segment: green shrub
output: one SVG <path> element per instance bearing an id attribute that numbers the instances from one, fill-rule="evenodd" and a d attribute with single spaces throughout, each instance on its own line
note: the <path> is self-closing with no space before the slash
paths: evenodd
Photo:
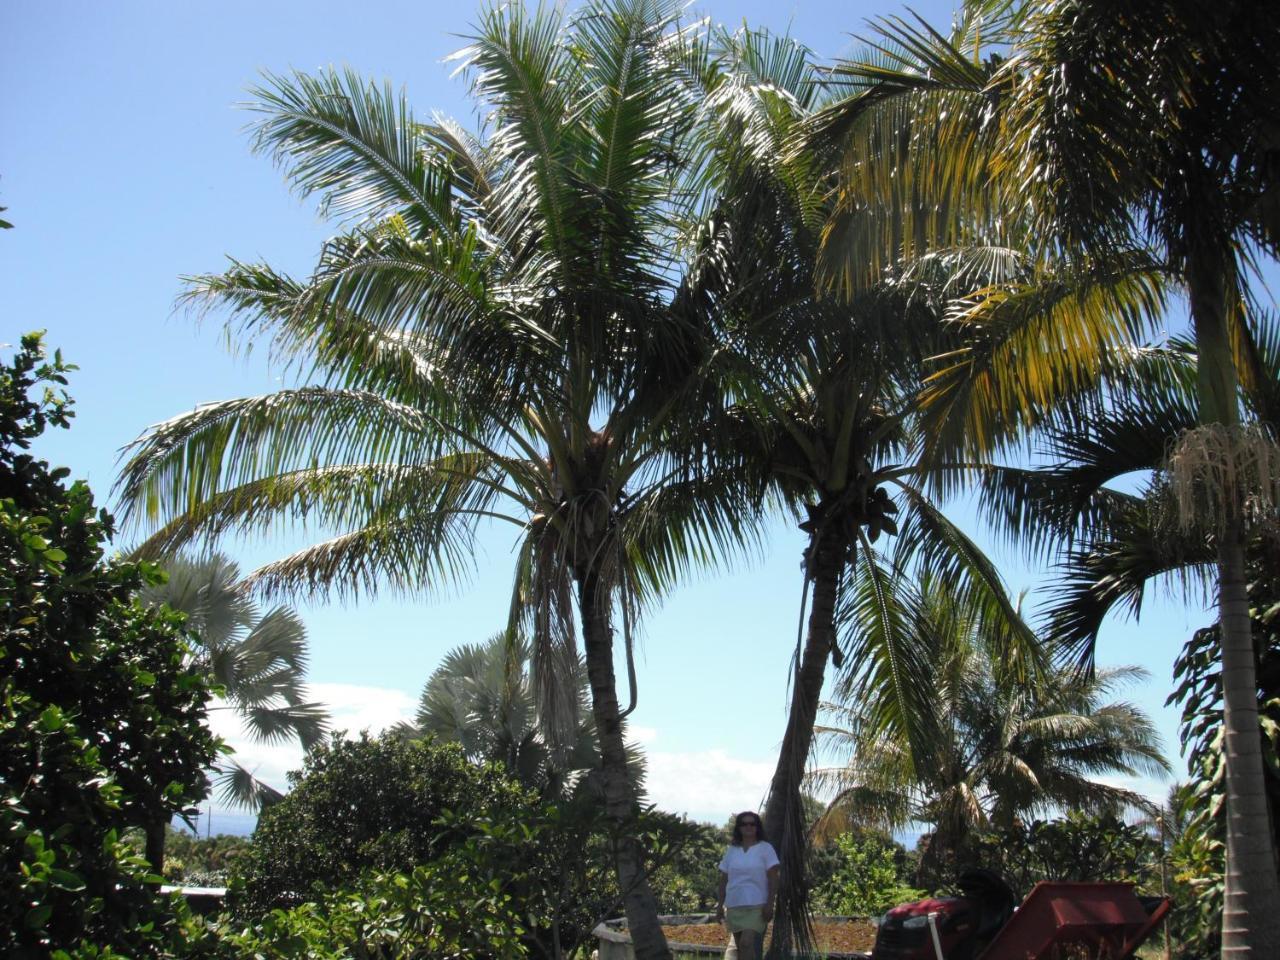
<path id="1" fill-rule="evenodd" d="M 457 746 L 406 740 L 390 733 L 376 739 L 364 735 L 352 741 L 336 737 L 309 752 L 302 773 L 290 775 L 291 789 L 282 801 L 262 812 L 248 853 L 239 860 L 231 904 L 238 918 L 251 918 L 281 907 L 289 908 L 311 898 L 314 891 L 325 893 L 351 886 L 369 872 L 406 872 L 436 859 L 474 833 L 471 823 L 509 811 L 526 810 L 532 803 L 523 789 L 497 768 L 471 765 Z"/>
<path id="2" fill-rule="evenodd" d="M 849 831 L 838 836 L 828 845 L 827 876 L 814 888 L 812 900 L 815 913 L 834 915 L 878 916 L 894 905 L 921 898 L 925 892 L 909 886 L 910 860 L 903 848 L 887 836 L 869 831 Z"/>
<path id="3" fill-rule="evenodd" d="M 655 864 L 649 878 L 651 888 L 659 904 L 659 912 L 665 914 L 683 914 L 712 912 L 716 905 L 719 876 L 718 863 L 730 839 L 726 831 L 709 825 L 696 823 L 672 815 L 652 812 L 643 819 L 650 827 L 650 836 L 646 843 L 646 851 Z"/>
<path id="4" fill-rule="evenodd" d="M 486 872 L 503 878 L 503 889 L 523 918 L 520 937 L 524 950 L 537 957 L 561 957 L 586 942 L 599 919 L 621 912 L 621 899 L 611 865 L 611 826 L 590 786 L 552 802 L 526 789 L 497 766 L 479 766 L 467 761 L 457 744 L 407 740 L 393 732 L 378 738 L 334 739 L 310 753 L 300 774 L 291 776 L 292 791 L 262 815 L 251 845 L 236 862 L 228 900 L 236 922 L 255 928 L 265 923 L 314 925 L 321 922 L 310 903 L 332 910 L 340 891 L 354 890 L 370 875 L 409 875 L 424 867 L 433 876 L 461 850 Z M 638 818 L 650 869 L 663 890 L 682 905 L 697 897 L 683 871 L 700 869 L 704 851 L 691 852 L 706 830 L 674 816 L 647 811 Z M 714 866 L 718 853 L 713 849 L 704 861 Z M 714 881 L 704 896 L 714 896 Z"/>
<path id="5" fill-rule="evenodd" d="M 1007 829 L 985 831 L 972 839 L 969 849 L 969 865 L 989 868 L 1002 875 L 1018 895 L 1025 896 L 1036 883 L 1042 880 L 1079 881 L 1133 881 L 1144 893 L 1158 892 L 1160 883 L 1159 867 L 1162 854 L 1160 841 L 1143 826 L 1130 825 L 1113 815 L 1088 815 L 1072 811 L 1064 818 L 1019 824 Z"/>
<path id="6" fill-rule="evenodd" d="M 217 757 L 218 743 L 203 725 L 209 686 L 191 664 L 179 617 L 142 608 L 135 597 L 141 587 L 158 576 L 150 567 L 103 559 L 113 519 L 95 507 L 88 487 L 24 452 L 47 426 L 68 427 L 71 404 L 62 390 L 69 368 L 58 356 L 46 362 L 38 335 L 28 335 L 10 365 L 0 369 L 0 859 L 0 954 L 6 957 L 169 956 L 199 937 L 199 927 L 181 905 L 160 896 L 146 864 L 119 839 L 131 826 L 155 829 L 206 795 L 205 769 Z"/>
<path id="7" fill-rule="evenodd" d="M 513 960 L 527 955 L 526 924 L 547 926 L 547 918 L 533 913 L 512 894 L 527 878 L 494 855 L 492 840 L 505 848 L 512 838 L 483 828 L 476 836 L 455 846 L 436 860 L 406 873 L 373 872 L 361 878 L 350 890 L 326 893 L 315 902 L 274 910 L 246 926 L 226 922 L 221 932 L 221 947 L 226 958 L 269 957 L 284 960 L 425 960 L 442 957 L 451 960 Z"/>

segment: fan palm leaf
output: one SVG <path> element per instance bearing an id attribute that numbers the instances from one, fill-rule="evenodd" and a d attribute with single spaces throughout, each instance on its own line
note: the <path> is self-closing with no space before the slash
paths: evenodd
<path id="1" fill-rule="evenodd" d="M 244 589 L 238 566 L 223 555 L 214 554 L 193 560 L 176 554 L 163 559 L 169 579 L 144 591 L 144 602 L 165 605 L 187 616 L 186 626 L 195 642 L 197 660 L 223 692 L 224 708 L 236 711 L 249 737 L 260 743 L 278 744 L 296 741 L 305 751 L 320 741 L 328 732 L 328 715 L 321 704 L 309 700 L 304 681 L 309 660 L 304 624 L 293 610 L 278 606 L 263 613 Z M 279 791 L 260 781 L 232 759 L 219 764 L 214 771 L 224 800 L 256 810 L 281 798 Z"/>

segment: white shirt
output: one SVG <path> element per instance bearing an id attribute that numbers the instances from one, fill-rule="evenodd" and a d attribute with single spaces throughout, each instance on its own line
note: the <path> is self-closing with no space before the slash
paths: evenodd
<path id="1" fill-rule="evenodd" d="M 768 899 L 767 871 L 780 863 L 773 847 L 768 842 L 760 841 L 745 849 L 737 844 L 728 848 L 719 865 L 719 870 L 727 876 L 725 907 L 756 906 L 767 904 Z"/>

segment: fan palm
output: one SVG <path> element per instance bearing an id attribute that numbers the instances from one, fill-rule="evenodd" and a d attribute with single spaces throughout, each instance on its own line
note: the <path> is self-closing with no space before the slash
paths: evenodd
<path id="1" fill-rule="evenodd" d="M 581 709 L 578 724 L 568 741 L 553 742 L 546 725 L 541 723 L 530 671 L 531 648 L 521 637 L 513 643 L 501 632 L 482 644 L 468 644 L 451 650 L 428 679 L 422 692 L 413 724 L 404 725 L 401 732 L 411 736 L 432 735 L 442 740 L 459 743 L 471 761 L 501 763 L 525 784 L 554 794 L 561 792 L 571 772 L 592 769 L 598 764 L 595 729 L 588 713 L 588 690 L 585 666 L 580 663 L 566 682 L 574 688 Z"/>
<path id="2" fill-rule="evenodd" d="M 626 767 L 622 720 L 636 703 L 631 641 L 634 616 L 690 565 L 716 561 L 740 547 L 753 506 L 681 443 L 687 427 L 704 425 L 719 396 L 717 377 L 729 331 L 751 328 L 735 289 L 747 280 L 724 265 L 724 221 L 710 216 L 688 230 L 694 213 L 717 205 L 687 179 L 699 173 L 695 101 L 688 88 L 675 4 L 661 0 L 599 0 L 573 14 L 506 4 L 483 13 L 471 44 L 458 56 L 488 117 L 488 136 L 473 136 L 450 122 L 419 123 L 403 98 L 350 74 L 270 76 L 256 92 L 256 145 L 283 164 L 297 189 L 323 197 L 323 209 L 347 228 L 325 246 L 313 275 L 300 282 L 265 265 L 234 262 L 226 273 L 192 279 L 188 296 L 241 318 L 240 335 L 269 343 L 305 377 L 297 387 L 268 395 L 210 404 L 151 428 L 132 448 L 118 488 L 129 515 L 152 529 L 151 551 L 287 525 L 326 532 L 328 538 L 249 574 L 259 591 L 348 596 L 385 589 L 422 593 L 467 575 L 479 523 L 506 523 L 519 538 L 510 632 L 530 636 L 543 717 L 562 733 L 575 728 L 575 696 L 557 683 L 575 661 L 575 620 L 581 622 L 606 811 L 616 825 L 615 863 L 638 956 L 667 956 L 634 830 L 635 795 Z M 630 683 L 630 705 L 621 707 L 614 672 L 615 625 L 619 618 Z"/>
<path id="3" fill-rule="evenodd" d="M 1156 313 L 1158 299 L 1115 296 L 1114 280 L 1134 263 L 1172 278 L 1187 288 L 1197 359 L 1198 425 L 1181 438 L 1170 462 L 1182 523 L 1207 528 L 1215 543 L 1224 661 L 1224 724 L 1233 743 L 1228 775 L 1231 821 L 1223 953 L 1250 948 L 1266 954 L 1280 949 L 1280 916 L 1269 906 L 1279 900 L 1272 850 L 1252 839 L 1267 835 L 1255 725 L 1254 683 L 1243 575 L 1246 504 L 1273 513 L 1277 496 L 1277 447 L 1264 430 L 1242 425 L 1239 386 L 1257 377 L 1243 332 L 1247 298 L 1244 278 L 1257 251 L 1275 254 L 1280 222 L 1276 177 L 1276 77 L 1280 75 L 1280 14 L 1273 5 L 1234 1 L 1209 8 L 1189 0 L 1163 0 L 1133 7 L 1079 0 L 1020 5 L 993 1 L 972 8 L 1004 17 L 1012 53 L 967 100 L 975 110 L 984 101 L 987 119 L 965 174 L 948 178 L 956 204 L 985 222 L 984 209 L 965 192 L 974 184 L 990 184 L 1002 210 L 1036 228 L 1043 260 L 1068 256 L 1108 295 L 1091 311 L 1023 309 L 1046 295 L 1040 289 L 1025 297 L 983 290 L 967 306 L 975 343 L 936 375 L 927 401 L 939 415 L 938 447 L 985 455 L 1061 396 L 1088 386 L 1104 371 L 1107 353 Z M 908 139 L 900 172 L 907 182 L 926 161 Z M 926 163 L 933 170 L 958 170 L 957 155 L 943 150 Z M 966 429 L 974 424 L 1005 424 L 1005 432 Z M 927 31 L 905 30 L 911 41 L 929 42 Z"/>
<path id="4" fill-rule="evenodd" d="M 165 605 L 187 616 L 186 625 L 197 643 L 197 661 L 223 690 L 224 705 L 212 708 L 236 711 L 250 736 L 263 744 L 295 741 L 307 750 L 322 739 L 327 729 L 327 715 L 321 706 L 306 699 L 307 648 L 305 627 L 294 610 L 279 605 L 265 612 L 239 589 L 241 575 L 237 565 L 221 554 L 196 559 L 175 556 L 166 560 L 167 581 L 143 591 L 144 603 Z M 223 801 L 258 811 L 281 799 L 282 794 L 231 759 L 217 767 Z"/>
<path id="5" fill-rule="evenodd" d="M 1150 804 L 1140 795 L 1093 779 L 1103 775 L 1167 772 L 1159 740 L 1148 718 L 1130 703 L 1105 701 L 1118 686 L 1146 676 L 1139 668 L 1120 668 L 1089 675 L 1066 669 L 1030 675 L 1014 671 L 1003 657 L 1003 646 L 983 630 L 981 612 L 945 585 L 925 577 L 916 590 L 905 590 L 907 629 L 920 656 L 933 669 L 933 711 L 923 738 L 915 731 L 887 729 L 878 719 L 891 692 L 859 683 L 843 685 L 841 701 L 824 706 L 832 724 L 819 727 L 826 748 L 849 759 L 843 766 L 814 771 L 813 784 L 838 791 L 824 816 L 823 830 L 846 822 L 870 822 L 891 830 L 917 821 L 935 828 L 926 856 L 930 870 L 963 859 L 966 836 L 983 826 L 1010 827 L 1015 819 L 1062 807 L 1099 811 Z"/>

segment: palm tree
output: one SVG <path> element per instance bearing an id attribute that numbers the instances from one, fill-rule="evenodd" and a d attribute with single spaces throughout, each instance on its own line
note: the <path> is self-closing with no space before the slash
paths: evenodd
<path id="1" fill-rule="evenodd" d="M 295 611 L 279 605 L 263 613 L 256 602 L 239 589 L 241 577 L 238 565 L 220 553 L 194 559 L 178 556 L 165 559 L 166 582 L 143 590 L 143 602 L 155 605 L 163 604 L 187 617 L 186 626 L 197 643 L 197 661 L 223 690 L 224 705 L 213 709 L 233 710 L 239 715 L 251 737 L 261 743 L 296 741 L 306 751 L 323 739 L 329 721 L 322 705 L 306 700 L 305 678 L 308 657 L 305 627 Z M 223 802 L 259 811 L 282 798 L 282 794 L 231 759 L 217 768 Z"/>
<path id="2" fill-rule="evenodd" d="M 1187 288 L 1197 355 L 1198 426 L 1184 435 L 1169 462 L 1183 524 L 1202 526 L 1215 542 L 1220 612 L 1224 628 L 1224 724 L 1232 741 L 1228 796 L 1232 814 L 1223 953 L 1249 948 L 1268 954 L 1280 949 L 1280 917 L 1272 851 L 1250 839 L 1266 834 L 1248 624 L 1243 577 L 1246 502 L 1274 510 L 1278 471 L 1274 441 L 1262 429 L 1241 424 L 1239 386 L 1257 377 L 1242 331 L 1247 295 L 1243 279 L 1257 250 L 1274 255 L 1280 231 L 1274 165 L 1280 13 L 1272 6 L 1233 1 L 1210 8 L 1187 0 L 1152 3 L 1139 10 L 1086 0 L 1021 5 L 995 0 L 972 9 L 1004 16 L 1012 53 L 967 102 L 986 102 L 982 137 L 969 140 L 967 172 L 949 179 L 953 201 L 984 221 L 991 219 L 965 195 L 975 183 L 991 185 L 1003 211 L 1032 225 L 1043 241 L 1036 253 L 1042 263 L 1068 256 L 1090 285 L 1100 309 L 1076 313 L 1025 309 L 1029 301 L 1002 291 L 980 291 L 965 314 L 975 330 L 974 345 L 938 374 L 925 401 L 938 412 L 941 454 L 985 455 L 1009 436 L 966 429 L 974 424 L 1032 425 L 1055 398 L 1090 385 L 1105 369 L 1106 354 L 1158 314 L 1159 298 L 1096 295 L 1122 275 L 1140 276 L 1154 268 Z M 936 170 L 958 170 L 957 155 L 943 151 L 930 165 Z M 898 169 L 908 191 L 913 164 Z M 914 142 L 903 142 L 903 152 L 919 160 Z M 924 31 L 907 31 L 914 39 L 929 40 Z M 1046 299 L 1040 288 L 1028 300 Z"/>
<path id="3" fill-rule="evenodd" d="M 424 685 L 414 722 L 400 727 L 406 736 L 432 735 L 441 740 L 459 743 L 470 761 L 501 763 L 523 783 L 554 795 L 563 791 L 572 772 L 589 770 L 598 765 L 595 729 L 589 714 L 587 675 L 581 661 L 566 681 L 573 687 L 580 706 L 579 722 L 569 740 L 553 742 L 546 725 L 540 722 L 538 702 L 530 674 L 531 646 L 521 637 L 510 643 L 505 633 L 498 633 L 482 644 L 468 644 L 450 650 Z"/>
<path id="4" fill-rule="evenodd" d="M 1026 19 L 1019 55 L 1006 68 L 1013 81 L 1004 154 L 1010 171 L 1028 186 L 1049 236 L 1097 258 L 1138 239 L 1147 241 L 1187 291 L 1196 356 L 1197 425 L 1181 436 L 1166 465 L 1182 526 L 1211 536 L 1215 545 L 1224 684 L 1223 718 L 1227 747 L 1228 862 L 1223 923 L 1223 955 L 1250 950 L 1261 956 L 1280 952 L 1280 890 L 1269 832 L 1257 722 L 1256 682 L 1245 579 L 1245 545 L 1252 516 L 1272 516 L 1280 496 L 1280 454 L 1270 429 L 1241 419 L 1241 386 L 1258 376 L 1245 325 L 1248 298 L 1244 279 L 1254 249 L 1275 255 L 1280 232 L 1275 153 L 1280 66 L 1280 13 L 1272 5 L 1231 2 L 1213 6 L 1170 0 L 1135 18 L 1100 3 L 1058 0 Z"/>
<path id="5" fill-rule="evenodd" d="M 880 682 L 895 684 L 901 721 L 909 724 L 928 711 L 928 673 L 907 655 L 895 616 L 894 574 L 873 545 L 882 534 L 898 534 L 898 568 L 925 566 L 983 606 L 990 631 L 1023 652 L 1018 662 L 1034 667 L 1033 639 L 1006 598 L 995 568 L 922 490 L 926 472 L 914 456 L 912 427 L 923 359 L 948 345 L 936 288 L 963 272 L 976 277 L 993 268 L 983 254 L 964 251 L 908 276 L 897 271 L 847 303 L 815 291 L 813 268 L 828 189 L 821 161 L 792 151 L 793 141 L 821 98 L 821 84 L 808 51 L 786 38 L 746 30 L 718 37 L 719 69 L 712 74 L 707 101 L 725 129 L 718 169 L 734 180 L 728 195 L 749 199 L 755 212 L 749 241 L 734 249 L 737 268 L 772 278 L 766 299 L 780 305 L 771 348 L 743 391 L 730 436 L 747 486 L 764 489 L 799 517 L 809 539 L 803 559 L 806 600 L 811 589 L 812 603 L 797 649 L 787 724 L 765 808 L 766 831 L 779 849 L 783 875 L 771 951 L 809 948 L 805 870 L 807 839 L 801 788 L 829 659 L 833 664 L 878 662 Z M 840 634 L 840 612 L 858 594 L 881 615 L 881 630 L 854 641 Z"/>
<path id="6" fill-rule="evenodd" d="M 533 674 L 545 721 L 562 732 L 575 729 L 574 697 L 555 681 L 570 673 L 580 621 L 599 748 L 605 810 L 616 828 L 615 863 L 637 956 L 668 957 L 634 826 L 636 798 L 627 770 L 622 721 L 636 703 L 631 631 L 637 615 L 692 565 L 720 560 L 741 547 L 755 506 L 683 444 L 683 434 L 706 423 L 719 402 L 718 368 L 733 357 L 722 345 L 764 319 L 746 313 L 736 290 L 751 280 L 726 267 L 727 225 L 700 184 L 696 99 L 688 93 L 686 43 L 669 0 L 597 0 L 569 17 L 558 8 L 495 7 L 481 15 L 474 39 L 459 57 L 489 118 L 487 136 L 473 136 L 451 122 L 419 123 L 403 98 L 349 74 L 270 76 L 256 92 L 255 144 L 283 165 L 299 192 L 321 194 L 324 209 L 347 229 L 325 245 L 313 275 L 299 282 L 262 264 L 233 263 L 225 273 L 191 279 L 188 298 L 238 316 L 241 335 L 265 341 L 304 374 L 298 386 L 268 395 L 209 404 L 152 428 L 133 445 L 118 488 L 130 517 L 151 528 L 150 551 L 286 526 L 325 531 L 327 539 L 254 571 L 247 579 L 258 591 L 352 597 L 387 589 L 420 594 L 468 574 L 476 526 L 487 521 L 509 524 L 519 538 L 511 624 L 533 643 Z M 631 683 L 628 707 L 620 705 L 613 666 L 618 620 Z"/>
<path id="7" fill-rule="evenodd" d="M 999 469 L 981 477 L 981 507 L 989 521 L 1036 554 L 1058 561 L 1060 574 L 1048 615 L 1048 629 L 1070 659 L 1088 669 L 1104 618 L 1118 607 L 1139 618 L 1148 583 L 1159 577 L 1171 578 L 1188 589 L 1211 589 L 1216 571 L 1216 549 L 1213 537 L 1178 524 L 1178 508 L 1166 467 L 1168 451 L 1198 422 L 1197 359 L 1194 341 L 1176 337 L 1161 344 L 1134 349 L 1110 358 L 1105 382 L 1092 392 L 1077 393 L 1045 413 L 1034 444 L 1039 466 Z M 1280 322 L 1260 314 L 1244 326 L 1245 345 L 1261 375 L 1241 391 L 1246 417 L 1272 430 L 1280 418 Z M 1269 533 L 1260 528 L 1247 544 L 1251 556 L 1261 556 Z M 1116 483 L 1134 475 L 1145 476 L 1136 492 Z"/>
<path id="8" fill-rule="evenodd" d="M 1016 819 L 1058 808 L 1110 811 L 1129 806 L 1151 806 L 1141 795 L 1096 781 L 1100 775 L 1168 772 L 1159 740 L 1148 718 L 1130 703 L 1105 701 L 1118 686 L 1146 676 L 1139 668 L 1120 668 L 1088 674 L 1062 669 L 1031 676 L 1016 670 L 1003 658 L 1003 645 L 985 633 L 979 609 L 944 585 L 926 577 L 910 595 L 905 608 L 917 653 L 933 670 L 933 711 L 924 736 L 902 728 L 887 728 L 879 719 L 894 691 L 858 680 L 842 685 L 840 702 L 824 705 L 833 723 L 819 728 L 827 749 L 849 758 L 842 766 L 815 771 L 813 784 L 838 791 L 823 817 L 827 822 L 870 822 L 892 831 L 913 822 L 932 823 L 934 830 L 922 867 L 938 875 L 940 866 L 963 862 L 966 838 L 979 828 L 1012 826 Z"/>
<path id="9" fill-rule="evenodd" d="M 264 615 L 237 587 L 240 576 L 238 567 L 224 556 L 216 554 L 197 560 L 173 556 L 165 560 L 167 581 L 142 590 L 141 601 L 153 605 L 163 604 L 187 616 L 186 627 L 195 641 L 197 662 L 224 691 L 225 705 L 210 708 L 235 710 L 253 738 L 265 743 L 297 740 L 306 750 L 320 740 L 326 731 L 327 718 L 322 706 L 305 700 L 306 644 L 305 629 L 293 610 L 278 606 Z M 214 765 L 223 801 L 259 811 L 282 798 L 281 793 L 229 758 Z M 145 831 L 145 856 L 155 872 L 162 870 L 167 822 L 149 824 Z"/>
<path id="10" fill-rule="evenodd" d="M 985 481 L 983 499 L 986 510 L 1025 543 L 1041 548 L 1060 563 L 1059 587 L 1049 612 L 1049 627 L 1073 659 L 1088 664 L 1104 618 L 1117 608 L 1139 618 L 1148 585 L 1158 578 L 1171 579 L 1189 593 L 1207 596 L 1212 589 L 1217 560 L 1213 538 L 1177 524 L 1177 507 L 1163 469 L 1167 452 L 1198 420 L 1195 345 L 1189 340 L 1175 339 L 1160 346 L 1133 351 L 1111 368 L 1105 393 L 1082 403 L 1079 397 L 1051 414 L 1040 438 L 1041 455 L 1051 463 L 1037 469 L 1007 470 Z M 1194 725 L 1196 742 L 1214 743 L 1214 773 L 1201 779 L 1222 784 L 1220 649 L 1217 626 L 1199 632 L 1186 646 L 1173 671 L 1184 679 L 1175 697 L 1191 697 L 1195 705 L 1184 712 L 1184 747 Z M 1247 326 L 1248 346 L 1262 374 L 1241 392 L 1246 415 L 1256 423 L 1280 424 L 1280 322 L 1261 314 Z M 1254 618 L 1268 606 L 1257 591 L 1267 580 L 1259 574 L 1275 564 L 1275 528 L 1256 530 L 1246 543 Z M 1116 488 L 1115 480 L 1145 471 L 1149 476 L 1135 493 Z M 1266 709 L 1266 677 L 1259 671 L 1257 699 L 1260 713 Z M 1193 770 L 1202 763 L 1205 750 L 1197 745 L 1188 757 Z M 1200 817 L 1215 827 L 1212 804 L 1202 800 Z M 1263 750 L 1270 744 L 1269 722 L 1260 715 Z M 1264 771 L 1269 793 L 1274 794 L 1274 778 Z M 1260 625 L 1254 623 L 1254 643 L 1261 641 Z M 1271 837 L 1277 836 L 1273 813 Z"/>

